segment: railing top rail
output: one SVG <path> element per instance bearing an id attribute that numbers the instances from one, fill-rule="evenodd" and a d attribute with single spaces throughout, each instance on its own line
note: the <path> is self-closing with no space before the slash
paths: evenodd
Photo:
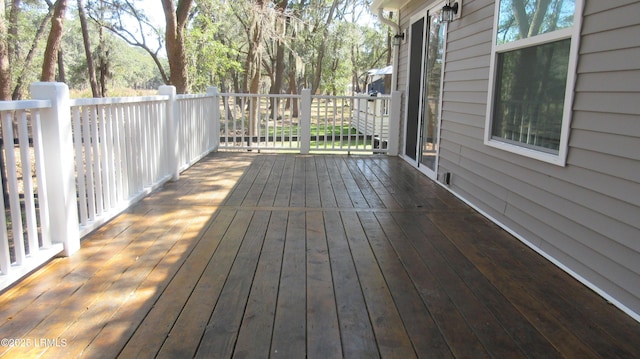
<path id="1" fill-rule="evenodd" d="M 201 98 L 214 97 L 213 95 L 209 94 L 179 94 L 177 95 L 176 96 L 176 100 L 181 100 L 196 99 Z"/>
<path id="2" fill-rule="evenodd" d="M 120 104 L 133 103 L 156 102 L 165 101 L 169 99 L 169 96 L 158 95 L 154 96 L 125 97 L 94 98 L 70 99 L 70 106 L 84 106 L 101 105 Z"/>
<path id="3" fill-rule="evenodd" d="M 358 94 L 354 95 L 311 95 L 312 98 L 317 99 L 369 99 L 373 100 L 378 99 L 391 99 L 391 95 L 381 95 L 373 96 L 366 94 Z M 303 96 L 300 94 L 262 94 L 240 93 L 219 93 L 218 96 L 231 97 L 255 97 L 278 98 L 300 98 Z"/>
<path id="4" fill-rule="evenodd" d="M 18 101 L 0 101 L 0 111 L 13 111 L 18 110 L 41 109 L 48 108 L 52 107 L 52 102 L 49 100 L 22 100 Z"/>
<path id="5" fill-rule="evenodd" d="M 381 95 L 373 96 L 365 94 L 357 94 L 355 95 L 337 95 L 339 96 L 331 95 L 314 95 L 310 96 L 313 98 L 322 99 L 361 99 L 376 100 L 391 99 L 391 95 Z"/>
<path id="6" fill-rule="evenodd" d="M 220 93 L 217 95 L 227 97 L 256 97 L 277 98 L 301 98 L 302 94 L 262 94 L 240 93 Z"/>

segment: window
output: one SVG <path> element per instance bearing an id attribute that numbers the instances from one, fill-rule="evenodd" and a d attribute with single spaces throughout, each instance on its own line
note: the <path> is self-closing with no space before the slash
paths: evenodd
<path id="1" fill-rule="evenodd" d="M 487 124 L 485 132 L 485 143 L 491 146 L 552 163 L 564 165 L 566 160 L 569 125 L 571 112 L 582 4 L 582 0 L 497 0 L 494 39 L 492 50 L 490 85 L 487 110 Z"/>

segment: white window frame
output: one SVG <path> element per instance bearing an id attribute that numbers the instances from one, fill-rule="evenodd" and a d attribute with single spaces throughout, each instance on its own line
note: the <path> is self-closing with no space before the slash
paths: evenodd
<path id="1" fill-rule="evenodd" d="M 520 155 L 561 166 L 565 166 L 568 152 L 568 144 L 572 113 L 577 68 L 577 64 L 584 0 L 575 0 L 575 7 L 574 18 L 572 27 L 541 34 L 531 37 L 502 44 L 497 43 L 500 8 L 500 0 L 495 0 L 495 7 L 489 80 L 489 85 L 484 140 L 485 145 Z M 497 74 L 496 69 L 498 55 L 505 52 L 554 42 L 565 39 L 571 39 L 567 77 L 559 149 L 557 154 L 537 149 L 533 147 L 520 145 L 492 137 L 492 130 L 494 113 L 494 104 Z"/>

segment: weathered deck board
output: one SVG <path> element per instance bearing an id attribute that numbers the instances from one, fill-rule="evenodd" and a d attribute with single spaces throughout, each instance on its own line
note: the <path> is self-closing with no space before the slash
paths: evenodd
<path id="1" fill-rule="evenodd" d="M 640 357 L 640 325 L 400 160 L 383 156 L 325 156 L 269 155 L 220 153 L 211 155 L 154 194 L 86 238 L 79 253 L 69 258 L 58 258 L 0 295 L 0 337 L 30 339 L 30 345 L 0 347 L 0 354 L 8 357 L 173 358 L 178 357 L 229 358 L 308 357 L 315 358 L 506 357 Z M 40 338 L 49 340 L 48 345 L 37 342 Z"/>
<path id="2" fill-rule="evenodd" d="M 390 292 L 382 272 L 371 249 L 365 233 L 360 223 L 357 213 L 346 212 L 341 215 L 350 248 L 360 282 L 379 350 L 382 357 L 410 358 L 415 357 L 412 346 Z"/>
<path id="3" fill-rule="evenodd" d="M 274 319 L 271 348 L 271 354 L 277 357 L 292 358 L 305 356 L 306 336 L 306 285 L 305 240 L 305 213 L 301 211 L 289 212 L 289 219 L 285 236 L 285 241 L 276 309 L 276 314 Z M 294 190 L 296 185 L 294 181 Z"/>
<path id="4" fill-rule="evenodd" d="M 256 358 L 268 356 L 270 348 L 274 321 L 284 244 L 288 218 L 288 212 L 284 211 L 272 212 L 253 283 L 239 332 L 238 340 L 235 349 L 235 356 L 242 358 Z M 252 335 L 259 332 L 261 335 Z"/>
<path id="5" fill-rule="evenodd" d="M 324 215 L 325 227 L 327 231 L 327 239 L 330 255 L 330 260 L 334 283 L 334 289 L 341 333 L 342 343 L 350 343 L 342 347 L 345 358 L 370 358 L 378 356 L 378 352 L 371 322 L 368 313 L 358 277 L 339 212 L 335 211 L 326 211 Z"/>
<path id="6" fill-rule="evenodd" d="M 195 314 L 204 318 L 202 322 L 207 321 L 204 335 L 193 334 L 194 341 L 200 338 L 198 349 L 196 356 L 202 358 L 231 357 L 233 353 L 237 336 L 252 283 L 263 242 L 267 229 L 270 213 L 266 211 L 258 211 L 252 213 L 246 233 L 237 237 L 238 241 L 242 241 L 230 271 L 219 295 L 211 295 L 199 301 Z M 184 325 L 185 329 L 175 331 L 176 344 L 184 343 L 183 333 L 193 325 L 193 321 L 187 321 Z M 189 351 L 180 349 L 166 356 L 172 358 L 184 356 Z M 210 307 L 215 303 L 215 309 L 208 319 L 206 313 L 210 312 Z M 211 274 L 222 278 L 222 273 Z M 218 297 L 217 303 L 211 299 Z M 239 211 L 238 216 L 244 213 Z"/>
<path id="7" fill-rule="evenodd" d="M 306 285 L 307 297 L 307 356 L 311 358 L 339 358 L 342 352 L 340 338 L 339 326 L 333 282 L 330 264 L 330 256 L 327 243 L 323 213 L 319 211 L 311 211 L 306 213 L 306 241 L 307 281 Z"/>

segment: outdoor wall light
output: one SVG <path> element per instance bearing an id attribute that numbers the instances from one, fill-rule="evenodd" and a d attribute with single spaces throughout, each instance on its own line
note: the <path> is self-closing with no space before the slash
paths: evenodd
<path id="1" fill-rule="evenodd" d="M 441 14 L 441 21 L 444 22 L 448 23 L 453 21 L 454 19 L 459 18 L 458 11 L 459 13 L 459 4 L 457 1 L 452 4 L 449 0 L 442 9 Z"/>
<path id="2" fill-rule="evenodd" d="M 401 33 L 394 35 L 393 40 L 393 44 L 395 45 L 399 45 L 403 42 L 405 38 L 405 34 L 404 33 Z"/>

